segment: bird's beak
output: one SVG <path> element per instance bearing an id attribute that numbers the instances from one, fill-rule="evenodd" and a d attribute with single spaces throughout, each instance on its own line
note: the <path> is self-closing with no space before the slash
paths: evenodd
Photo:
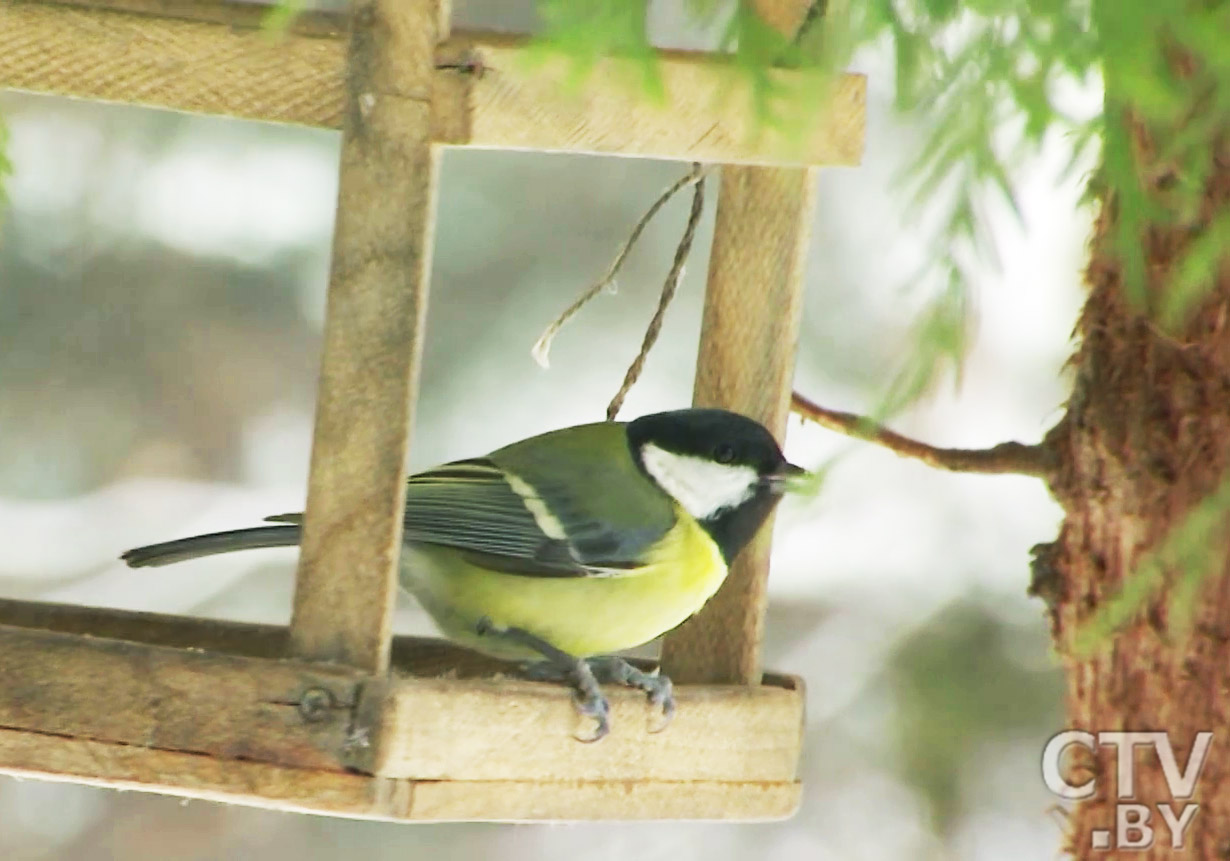
<path id="1" fill-rule="evenodd" d="M 762 480 L 764 484 L 776 493 L 782 493 L 793 492 L 801 489 L 808 484 L 812 476 L 807 470 L 785 461 L 775 472 L 765 476 Z"/>

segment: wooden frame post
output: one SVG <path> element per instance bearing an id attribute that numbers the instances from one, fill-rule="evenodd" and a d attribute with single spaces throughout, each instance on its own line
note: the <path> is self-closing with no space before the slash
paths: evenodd
<path id="1" fill-rule="evenodd" d="M 695 406 L 725 407 L 759 420 L 783 442 L 788 418 L 803 299 L 806 255 L 814 215 L 816 174 L 813 169 L 738 168 L 729 165 L 723 168 L 710 263 L 693 398 Z M 767 604 L 767 585 L 773 520 L 772 516 L 733 563 L 724 585 L 698 615 L 667 636 L 663 646 L 663 670 L 680 683 L 760 684 L 761 678 L 761 643 Z M 757 12 L 768 25 L 794 39 L 816 11 L 816 0 L 752 0 Z"/>
<path id="2" fill-rule="evenodd" d="M 814 208 L 815 170 L 785 169 L 726 166 L 722 170 L 694 390 L 694 405 L 725 407 L 757 419 L 783 440 L 788 413 L 802 308 L 805 260 Z M 757 684 L 760 680 L 760 649 L 767 598 L 768 559 L 772 518 L 735 561 L 723 586 L 698 615 L 667 636 L 663 646 L 663 670 L 679 683 Z"/>
<path id="3" fill-rule="evenodd" d="M 358 0 L 353 9 L 337 214 L 306 513 L 290 632 L 290 652 L 301 659 L 337 662 L 375 675 L 387 671 L 404 509 L 406 460 L 421 354 L 432 245 L 437 164 L 430 132 L 435 49 L 447 30 L 448 3 L 443 0 Z"/>

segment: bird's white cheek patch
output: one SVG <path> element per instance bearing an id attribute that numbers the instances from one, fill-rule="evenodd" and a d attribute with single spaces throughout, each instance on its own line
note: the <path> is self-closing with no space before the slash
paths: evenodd
<path id="1" fill-rule="evenodd" d="M 759 477 L 751 467 L 720 464 L 706 459 L 673 453 L 650 443 L 642 448 L 642 459 L 646 469 L 659 485 L 679 503 L 689 514 L 700 520 L 706 519 L 725 509 L 737 507 L 753 495 Z"/>

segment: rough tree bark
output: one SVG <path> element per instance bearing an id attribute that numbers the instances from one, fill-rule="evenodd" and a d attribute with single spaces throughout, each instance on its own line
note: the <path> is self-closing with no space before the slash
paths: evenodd
<path id="1" fill-rule="evenodd" d="M 1112 239 L 1118 216 L 1115 198 L 1104 198 L 1086 275 L 1090 293 L 1078 324 L 1075 388 L 1065 417 L 1046 439 L 1058 466 L 1049 479 L 1067 515 L 1056 542 L 1036 548 L 1034 591 L 1048 600 L 1055 644 L 1066 665 L 1069 725 L 1085 731 L 1167 731 L 1182 769 L 1198 731 L 1215 733 L 1193 802 L 1200 804 L 1180 857 L 1230 860 L 1230 575 L 1230 531 L 1225 514 L 1207 551 L 1215 555 L 1186 632 L 1180 631 L 1169 599 L 1182 570 L 1165 570 L 1162 588 L 1098 654 L 1082 657 L 1072 648 L 1078 628 L 1119 591 L 1127 574 L 1202 500 L 1223 485 L 1230 458 L 1230 268 L 1224 259 L 1206 296 L 1184 324 L 1164 332 L 1148 308 L 1130 301 Z M 1147 746 L 1136 749 L 1135 802 L 1151 806 L 1154 845 L 1142 853 L 1098 849 L 1095 830 L 1116 828 L 1117 753 L 1113 747 L 1100 747 L 1092 756 L 1069 758 L 1069 784 L 1096 778 L 1096 795 L 1078 804 L 1069 823 L 1068 850 L 1075 858 L 1171 858 L 1177 855 L 1156 805 L 1173 801 L 1157 756 Z M 1147 262 L 1146 306 L 1157 302 L 1176 260 L 1230 205 L 1230 134 L 1223 128 L 1210 143 L 1211 170 L 1205 183 L 1203 203 L 1194 220 L 1151 223 L 1140 238 Z M 1158 154 L 1160 136 L 1127 117 L 1150 196 L 1164 205 L 1177 176 Z"/>

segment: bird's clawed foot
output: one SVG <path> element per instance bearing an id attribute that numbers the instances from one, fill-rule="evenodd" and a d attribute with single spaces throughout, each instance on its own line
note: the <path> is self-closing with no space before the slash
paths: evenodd
<path id="1" fill-rule="evenodd" d="M 591 736 L 576 736 L 579 741 L 592 743 L 606 736 L 610 730 L 610 708 L 592 671 L 587 663 L 553 646 L 541 638 L 523 629 L 512 627 L 505 628 L 494 625 L 488 618 L 482 617 L 474 627 L 480 636 L 497 637 L 530 649 L 543 656 L 543 661 L 528 665 L 527 677 L 537 680 L 566 682 L 572 686 L 574 704 L 579 714 L 593 719 L 597 723 Z"/>
<path id="2" fill-rule="evenodd" d="M 543 656 L 544 660 L 525 666 L 525 675 L 531 680 L 562 682 L 572 686 L 574 703 L 578 713 L 595 721 L 595 728 L 590 736 L 577 736 L 579 741 L 593 743 L 605 737 L 610 732 L 610 706 L 599 686 L 604 683 L 636 688 L 646 693 L 650 704 L 661 710 L 662 720 L 651 732 L 660 732 L 668 725 L 676 709 L 671 680 L 657 671 L 644 672 L 620 657 L 608 656 L 579 659 L 557 648 L 536 635 L 522 629 L 498 627 L 484 616 L 474 627 L 480 636 L 497 637 L 530 649 Z"/>
<path id="3" fill-rule="evenodd" d="M 655 671 L 646 673 L 620 657 L 604 656 L 575 661 L 574 665 L 566 668 L 550 660 L 527 665 L 524 671 L 527 677 L 534 680 L 572 683 L 576 692 L 577 709 L 581 714 L 595 718 L 599 725 L 594 737 L 581 740 L 594 742 L 609 730 L 609 707 L 598 686 L 602 684 L 616 684 L 645 691 L 650 704 L 661 710 L 662 720 L 651 732 L 656 733 L 666 729 L 675 711 L 673 686 L 669 678 Z M 601 701 L 601 706 L 592 706 L 594 699 L 577 680 L 581 674 L 580 667 L 584 667 L 583 674 L 594 680 L 593 694 Z M 589 711 L 594 707 L 598 712 Z"/>
<path id="4" fill-rule="evenodd" d="M 573 695 L 574 705 L 578 713 L 595 721 L 593 733 L 589 736 L 574 736 L 579 741 L 590 743 L 598 741 L 610 732 L 610 707 L 593 672 L 585 660 L 577 660 L 574 666 L 571 679 L 574 686 Z"/>
<path id="5" fill-rule="evenodd" d="M 611 656 L 588 658 L 588 664 L 599 683 L 610 683 L 638 689 L 646 693 L 650 704 L 661 710 L 662 720 L 651 732 L 656 733 L 665 729 L 673 717 L 675 710 L 672 681 L 656 669 L 650 672 L 640 670 L 622 658 Z"/>

